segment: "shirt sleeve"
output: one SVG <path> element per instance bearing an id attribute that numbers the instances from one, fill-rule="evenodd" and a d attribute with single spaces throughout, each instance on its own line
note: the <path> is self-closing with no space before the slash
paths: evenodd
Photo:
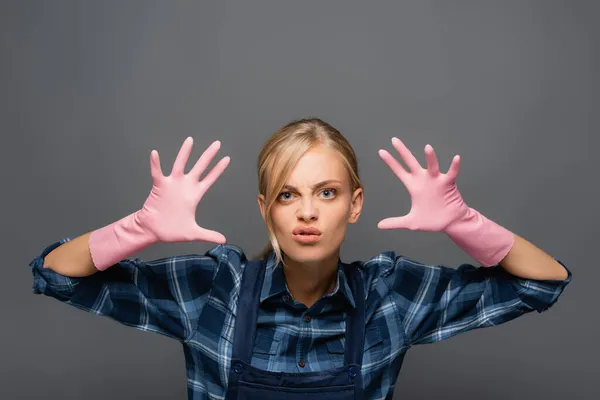
<path id="1" fill-rule="evenodd" d="M 45 248 L 41 254 L 30 262 L 33 275 L 33 293 L 49 296 L 67 304 L 92 313 L 110 318 L 118 322 L 141 330 L 154 332 L 183 341 L 195 331 L 198 318 L 208 296 L 219 265 L 226 261 L 227 249 L 224 245 L 218 245 L 203 255 L 190 255 L 169 257 L 151 261 L 145 261 L 139 258 L 131 258 L 125 259 L 104 271 L 100 271 L 88 277 L 78 278 L 67 277 L 43 266 L 45 256 L 53 250 L 71 239 L 66 238 Z"/>
<path id="2" fill-rule="evenodd" d="M 566 286 L 570 283 L 572 275 L 570 270 L 560 261 L 555 258 L 568 272 L 568 277 L 564 280 L 533 280 L 523 279 L 510 274 L 499 265 L 488 267 L 478 267 L 468 264 L 462 264 L 457 269 L 443 266 L 426 265 L 402 256 L 392 258 L 394 264 L 385 280 L 392 293 L 402 326 L 409 345 L 437 342 L 470 330 L 498 325 L 509 321 L 534 310 L 540 313 L 548 309 L 556 302 Z"/>

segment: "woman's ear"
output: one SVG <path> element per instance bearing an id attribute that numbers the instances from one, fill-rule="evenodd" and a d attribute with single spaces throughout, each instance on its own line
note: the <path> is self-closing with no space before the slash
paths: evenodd
<path id="1" fill-rule="evenodd" d="M 363 189 L 359 188 L 354 191 L 352 197 L 351 208 L 348 222 L 352 224 L 357 222 L 361 213 L 363 204 Z"/>
<path id="2" fill-rule="evenodd" d="M 257 199 L 260 211 L 263 218 L 264 221 L 265 219 L 265 197 L 261 194 L 259 194 Z"/>

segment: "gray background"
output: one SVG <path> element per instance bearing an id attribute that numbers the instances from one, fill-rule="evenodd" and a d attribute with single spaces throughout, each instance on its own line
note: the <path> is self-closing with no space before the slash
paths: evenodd
<path id="1" fill-rule="evenodd" d="M 598 152 L 599 105 L 598 1 L 424 1 L 382 2 L 316 1 L 311 2 L 5 1 L 0 2 L 0 105 L 3 274 L 1 296 L 0 399 L 132 399 L 186 398 L 184 357 L 178 342 L 155 334 L 144 333 L 31 293 L 30 261 L 53 241 L 101 227 L 139 209 L 150 191 L 149 153 L 157 148 L 167 173 L 186 135 L 195 137 L 194 161 L 215 138 L 223 141 L 222 154 L 233 157 L 230 166 L 198 207 L 198 223 L 221 232 L 252 256 L 266 244 L 266 232 L 256 204 L 256 158 L 265 138 L 291 119 L 318 115 L 341 129 L 356 149 L 366 192 L 365 207 L 360 222 L 351 228 L 341 257 L 346 261 L 364 259 L 387 249 L 427 262 L 453 266 L 472 261 L 443 234 L 376 229 L 379 219 L 407 213 L 410 207 L 408 192 L 377 156 L 378 148 L 392 150 L 390 137 L 399 135 L 424 165 L 423 146 L 433 144 L 445 172 L 455 153 L 463 157 L 458 186 L 469 205 L 567 263 L 575 277 L 558 303 L 545 314 L 532 314 L 498 327 L 470 332 L 441 343 L 411 349 L 399 377 L 395 398 L 580 399 L 599 398 L 597 281 L 600 276 L 596 253 L 599 228 L 597 166 L 591 156 Z M 203 253 L 212 246 L 205 243 L 157 245 L 138 254 L 147 259 L 186 253 Z"/>

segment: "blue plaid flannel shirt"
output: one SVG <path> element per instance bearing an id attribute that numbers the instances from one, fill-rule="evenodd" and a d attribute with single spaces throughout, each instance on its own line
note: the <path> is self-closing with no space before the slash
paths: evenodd
<path id="1" fill-rule="evenodd" d="M 236 245 L 218 245 L 202 255 L 174 256 L 151 261 L 131 257 L 106 270 L 84 278 L 69 278 L 43 267 L 44 258 L 51 250 L 71 239 L 66 238 L 47 247 L 30 264 L 33 274 L 33 292 L 53 297 L 69 305 L 113 319 L 128 326 L 165 335 L 181 342 L 187 366 L 187 390 L 189 399 L 224 399 L 227 388 L 237 301 L 245 255 Z M 391 396 L 406 352 L 412 345 L 437 342 L 470 330 L 498 325 L 535 310 L 541 313 L 554 304 L 571 278 L 571 271 L 565 281 L 536 281 L 514 277 L 498 266 L 486 268 L 463 264 L 456 268 L 424 264 L 392 252 L 385 252 L 358 264 L 364 279 L 366 299 L 366 335 L 362 369 L 365 399 L 383 399 Z M 344 360 L 345 310 L 356 305 L 341 267 L 335 289 L 320 299 L 309 309 L 294 300 L 287 289 L 282 269 L 272 252 L 267 261 L 252 364 L 258 368 L 274 371 L 299 372 L 316 371 L 341 366 Z"/>

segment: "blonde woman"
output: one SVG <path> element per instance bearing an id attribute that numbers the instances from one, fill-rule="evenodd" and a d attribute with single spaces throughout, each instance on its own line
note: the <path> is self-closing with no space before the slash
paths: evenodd
<path id="1" fill-rule="evenodd" d="M 390 399 L 405 354 L 412 345 L 436 342 L 469 330 L 498 325 L 534 310 L 542 312 L 555 303 L 572 276 L 561 262 L 466 205 L 455 184 L 461 160 L 456 155 L 447 173 L 441 173 L 433 147 L 425 146 L 427 165 L 425 169 L 397 137 L 391 142 L 408 169 L 383 149 L 378 154 L 409 191 L 413 205 L 408 215 L 380 220 L 379 229 L 405 229 L 444 232 L 481 266 L 464 264 L 457 268 L 425 264 L 388 250 L 363 262 L 344 263 L 339 256 L 348 225 L 358 221 L 363 205 L 363 193 L 354 150 L 336 128 L 317 118 L 291 122 L 272 135 L 262 149 L 258 162 L 258 204 L 269 234 L 269 244 L 259 259 L 249 260 L 241 248 L 227 243 L 223 234 L 196 225 L 195 210 L 202 197 L 227 167 L 230 158 L 223 157 L 203 179 L 199 178 L 219 151 L 220 142 L 212 143 L 187 174 L 183 173 L 192 148 L 192 138 L 185 139 L 168 177 L 162 174 L 158 152 L 151 151 L 152 190 L 142 209 L 114 223 L 72 239 L 64 239 L 49 246 L 31 262 L 34 276 L 34 293 L 42 293 L 79 308 L 114 319 L 126 325 L 172 337 L 183 344 L 187 368 L 188 397 L 192 399 Z M 177 256 L 151 261 L 128 257 L 157 242 L 204 241 L 218 244 L 204 255 Z"/>

